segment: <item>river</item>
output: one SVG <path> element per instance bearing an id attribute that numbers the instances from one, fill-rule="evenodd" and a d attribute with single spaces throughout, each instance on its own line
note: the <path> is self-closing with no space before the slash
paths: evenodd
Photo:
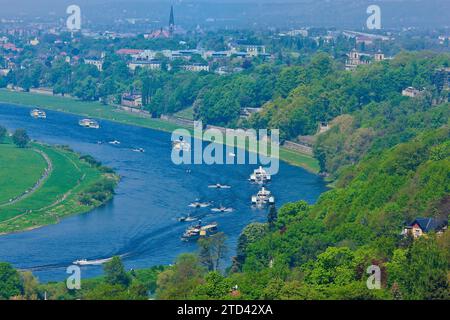
<path id="1" fill-rule="evenodd" d="M 46 110 L 48 119 L 34 119 L 29 116 L 30 108 L 0 104 L 0 124 L 11 130 L 18 128 L 25 128 L 32 139 L 52 144 L 68 145 L 79 153 L 92 155 L 106 165 L 115 169 L 122 177 L 113 200 L 106 205 L 85 214 L 69 217 L 56 224 L 25 232 L 0 236 L 0 261 L 9 262 L 17 268 L 32 270 L 41 282 L 58 281 L 67 278 L 66 269 L 74 260 L 107 258 L 116 255 L 122 255 L 125 267 L 137 269 L 173 263 L 178 254 L 197 250 L 196 244 L 183 242 L 179 240 L 187 225 L 177 221 L 177 217 L 191 212 L 195 215 L 204 215 L 203 222 L 219 222 L 219 230 L 227 235 L 229 250 L 227 264 L 234 254 L 238 237 L 245 226 L 252 222 L 265 222 L 267 211 L 252 209 L 249 202 L 252 195 L 258 191 L 258 186 L 250 184 L 247 180 L 255 165 L 206 165 L 178 166 L 172 163 L 170 134 L 149 129 L 100 120 L 100 130 L 85 129 L 78 126 L 79 116 Z M 321 178 L 302 169 L 282 162 L 278 173 L 268 187 L 276 198 L 277 206 L 302 199 L 313 204 L 326 189 L 325 183 Z M 210 215 L 210 209 L 192 209 L 187 206 L 197 199 L 235 208 L 233 212 Z M 101 266 L 82 266 L 82 277 L 92 277 L 102 274 Z M 209 184 L 230 184 L 230 189 L 219 190 L 207 188 Z M 132 148 L 145 148 L 145 153 L 131 152 Z M 121 145 L 111 145 L 106 142 L 119 139 Z"/>

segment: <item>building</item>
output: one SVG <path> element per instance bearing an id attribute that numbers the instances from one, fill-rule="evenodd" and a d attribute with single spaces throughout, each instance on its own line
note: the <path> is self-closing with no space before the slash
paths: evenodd
<path id="1" fill-rule="evenodd" d="M 241 43 L 243 42 L 238 41 L 229 44 L 230 49 L 232 54 L 240 54 L 244 53 L 247 57 L 257 57 L 263 55 L 263 56 L 267 55 L 266 52 L 266 48 L 264 45 L 246 44 Z"/>
<path id="2" fill-rule="evenodd" d="M 419 96 L 424 92 L 413 87 L 408 87 L 402 91 L 402 95 L 407 97 L 414 98 Z"/>
<path id="3" fill-rule="evenodd" d="M 171 38 L 174 34 L 179 33 L 183 33 L 183 31 L 175 25 L 174 12 L 173 6 L 171 6 L 169 21 L 169 26 L 164 28 L 162 27 L 159 29 L 154 31 L 149 34 L 144 34 L 144 38 L 148 39 L 167 38 Z"/>
<path id="4" fill-rule="evenodd" d="M 127 107 L 131 108 L 135 108 L 139 109 L 142 108 L 143 104 L 142 95 L 138 94 L 123 93 L 121 100 L 121 105 Z"/>
<path id="5" fill-rule="evenodd" d="M 103 60 L 99 59 L 84 59 L 84 63 L 86 64 L 95 66 L 100 72 L 103 70 Z"/>
<path id="6" fill-rule="evenodd" d="M 7 76 L 11 71 L 11 69 L 0 69 L 0 76 Z"/>
<path id="7" fill-rule="evenodd" d="M 426 234 L 431 232 L 442 233 L 447 229 L 448 221 L 444 220 L 439 220 L 432 218 L 416 218 L 413 222 L 407 225 L 403 230 L 402 235 L 410 235 L 414 237 L 414 238 L 418 238 Z"/>
<path id="8" fill-rule="evenodd" d="M 348 58 L 346 62 L 345 69 L 348 70 L 354 70 L 360 65 L 366 65 L 370 63 L 370 60 L 368 59 L 369 55 L 360 53 L 355 49 L 354 49 L 348 54 Z"/>
<path id="9" fill-rule="evenodd" d="M 198 72 L 204 71 L 209 72 L 210 70 L 210 69 L 209 65 L 206 65 L 198 63 L 193 63 L 195 64 L 191 64 L 182 66 L 182 69 L 187 71 Z"/>
<path id="10" fill-rule="evenodd" d="M 160 61 L 156 60 L 136 60 L 128 63 L 128 67 L 130 70 L 134 72 L 138 67 L 145 69 L 152 70 L 161 70 L 162 64 Z"/>
<path id="11" fill-rule="evenodd" d="M 170 16 L 169 21 L 169 32 L 170 36 L 172 36 L 175 30 L 175 24 L 174 15 L 173 6 L 171 6 Z"/>
<path id="12" fill-rule="evenodd" d="M 328 122 L 321 122 L 320 124 L 319 122 L 318 129 L 318 134 L 324 133 L 331 129 L 331 127 Z"/>
<path id="13" fill-rule="evenodd" d="M 374 55 L 374 59 L 377 63 L 378 62 L 386 60 L 386 58 L 384 54 L 380 51 L 379 51 Z"/>

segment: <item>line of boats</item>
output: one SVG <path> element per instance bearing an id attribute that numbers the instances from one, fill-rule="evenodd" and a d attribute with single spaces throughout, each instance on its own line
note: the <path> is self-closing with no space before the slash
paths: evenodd
<path id="1" fill-rule="evenodd" d="M 259 190 L 257 194 L 251 197 L 251 204 L 255 207 L 261 209 L 275 204 L 275 198 L 269 190 L 264 186 L 271 181 L 271 176 L 265 169 L 260 166 L 260 167 L 254 170 L 249 179 L 250 182 L 262 185 L 261 189 Z M 203 237 L 207 237 L 216 233 L 218 229 L 218 225 L 216 222 L 203 226 L 201 221 L 198 217 L 194 217 L 189 213 L 189 215 L 178 218 L 178 222 L 193 222 L 198 221 L 198 223 L 187 228 L 182 237 L 181 238 L 182 241 L 195 241 Z M 189 205 L 189 207 L 198 209 L 199 208 L 206 208 L 212 206 L 212 202 L 200 202 L 197 200 Z M 234 212 L 233 208 L 229 208 L 221 205 L 219 207 L 213 208 L 212 207 L 211 212 L 218 213 Z M 209 188 L 220 189 L 229 189 L 231 186 L 219 184 L 208 185 Z"/>

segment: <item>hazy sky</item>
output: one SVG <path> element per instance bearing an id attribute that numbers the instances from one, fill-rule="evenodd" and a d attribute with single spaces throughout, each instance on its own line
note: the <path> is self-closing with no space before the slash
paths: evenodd
<path id="1" fill-rule="evenodd" d="M 387 27 L 416 26 L 424 27 L 450 27 L 450 0 L 0 0 L 0 17 L 5 18 L 13 16 L 42 17 L 52 14 L 60 17 L 64 17 L 66 7 L 70 4 L 76 4 L 81 6 L 83 15 L 98 21 L 108 19 L 137 17 L 163 21 L 167 20 L 169 4 L 174 4 L 176 9 L 176 21 L 181 24 L 191 25 L 197 23 L 201 24 L 211 18 L 221 21 L 232 21 L 249 25 L 254 25 L 272 23 L 276 25 L 285 23 L 302 25 L 347 27 L 360 26 L 364 24 L 367 17 L 365 10 L 369 4 L 379 4 L 382 9 L 384 24 Z"/>

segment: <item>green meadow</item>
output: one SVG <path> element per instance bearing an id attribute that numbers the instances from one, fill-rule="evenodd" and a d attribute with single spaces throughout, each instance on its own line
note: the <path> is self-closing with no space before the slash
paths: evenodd
<path id="1" fill-rule="evenodd" d="M 19 149 L 10 144 L 0 144 L 0 167 L 8 166 L 7 174 L 0 176 L 0 199 L 8 199 L 21 195 L 38 181 L 47 166 L 46 162 L 40 154 L 34 150 L 39 150 L 46 154 L 52 164 L 52 170 L 49 175 L 35 191 L 11 204 L 6 200 L 0 203 L 0 234 L 15 232 L 32 229 L 42 226 L 59 222 L 61 218 L 71 215 L 87 212 L 102 203 L 94 202 L 89 205 L 82 205 L 79 200 L 80 196 L 88 191 L 95 184 L 107 179 L 116 179 L 115 175 L 103 173 L 99 168 L 79 159 L 79 155 L 69 150 L 33 143 L 29 148 Z M 18 159 L 13 163 L 7 163 L 12 159 Z M 1 169 L 1 173 L 6 172 Z"/>

